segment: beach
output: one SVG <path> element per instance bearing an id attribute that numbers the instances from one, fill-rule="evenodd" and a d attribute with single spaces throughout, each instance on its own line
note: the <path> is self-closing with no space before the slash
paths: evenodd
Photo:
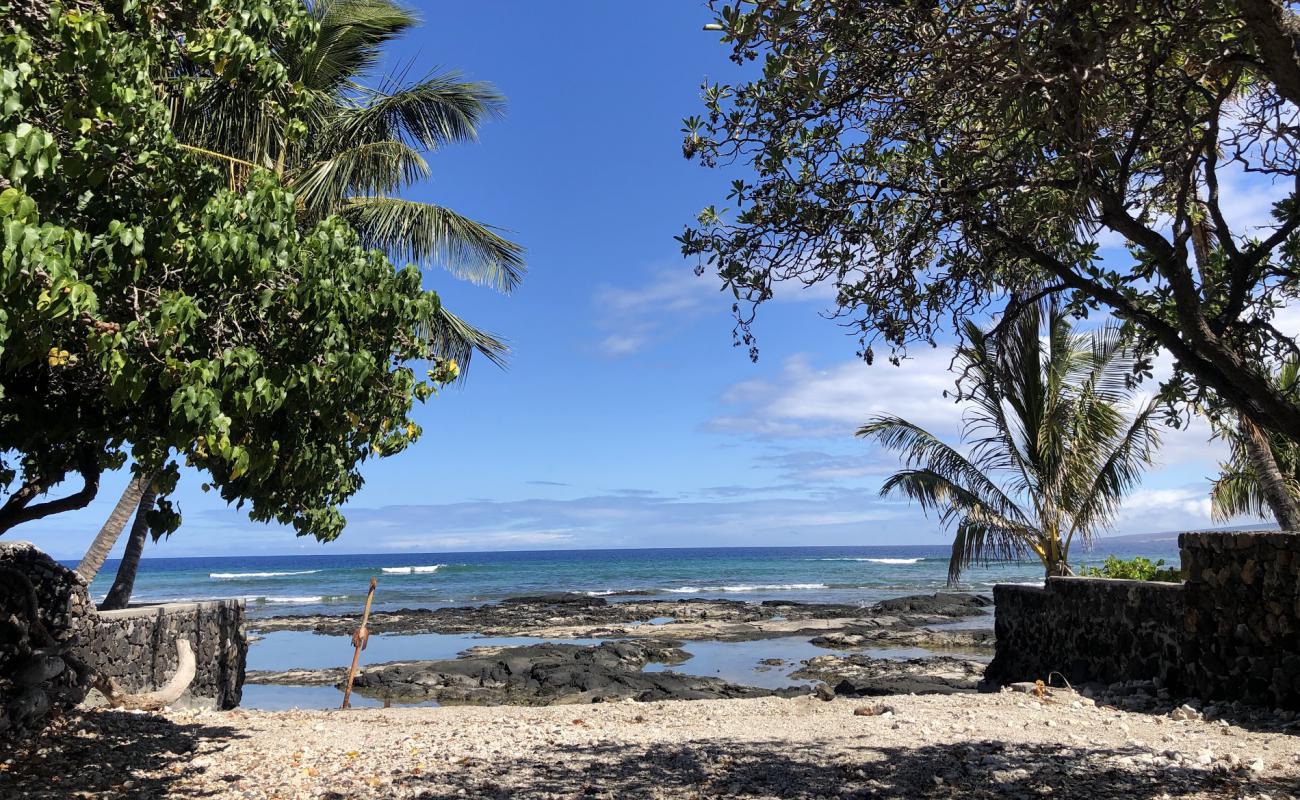
<path id="1" fill-rule="evenodd" d="M 68 719 L 21 753 L 11 755 L 0 770 L 0 796 L 32 798 L 120 797 L 239 798 L 254 800 L 313 798 L 837 798 L 841 797 L 1272 798 L 1294 797 L 1300 784 L 1300 737 L 1288 721 L 1270 714 L 1206 721 L 1096 707 L 1090 699 L 1059 690 L 1046 698 L 1012 692 L 821 701 L 812 697 L 523 707 L 465 707 L 269 712 L 246 711 L 143 714 L 103 711 Z"/>
<path id="2" fill-rule="evenodd" d="M 251 642 L 242 707 L 227 711 L 177 707 L 154 713 L 83 708 L 0 756 L 0 798 L 233 798 L 243 800 L 378 798 L 984 798 L 1294 798 L 1300 795 L 1300 722 L 1294 712 L 1201 702 L 1173 695 L 1155 680 L 1058 688 L 1019 684 L 998 690 L 981 682 L 993 645 L 992 599 L 979 592 L 927 592 L 877 599 L 862 589 L 839 588 L 830 602 L 809 602 L 807 590 L 785 588 L 769 599 L 634 593 L 552 592 L 464 605 L 431 602 L 374 612 L 351 709 L 337 709 L 358 611 L 309 603 L 286 614 L 255 613 L 246 621 Z M 913 562 L 874 565 L 870 569 L 915 570 L 923 557 Z M 278 581 L 299 576 L 259 575 L 246 580 Z M 436 570 L 419 579 L 436 587 Z"/>

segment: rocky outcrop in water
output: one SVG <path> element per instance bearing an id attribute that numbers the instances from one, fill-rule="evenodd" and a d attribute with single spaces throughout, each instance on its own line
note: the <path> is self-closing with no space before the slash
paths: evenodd
<path id="1" fill-rule="evenodd" d="M 843 631 L 816 637 L 810 640 L 813 645 L 834 650 L 918 648 L 938 650 L 963 650 L 991 652 L 994 646 L 993 630 L 934 630 L 926 628 L 861 628 L 851 627 Z"/>
<path id="2" fill-rule="evenodd" d="M 743 641 L 793 636 L 822 636 L 837 632 L 904 629 L 946 623 L 988 613 L 992 601 L 981 595 L 943 593 L 890 600 L 868 607 L 850 605 L 770 601 L 759 604 L 723 599 L 694 599 L 608 602 L 605 598 L 574 594 L 559 594 L 511 598 L 492 605 L 431 609 L 407 609 L 372 613 L 369 629 L 375 634 L 476 633 L 488 636 L 531 636 L 561 639 L 588 638 Z M 282 630 L 310 630 L 321 634 L 350 635 L 359 623 L 357 614 L 286 616 L 249 621 L 260 633 Z"/>
<path id="3" fill-rule="evenodd" d="M 714 678 L 684 675 L 668 671 L 647 673 L 641 669 L 651 663 L 679 664 L 690 656 L 679 649 L 648 642 L 606 642 L 596 646 L 545 644 L 469 653 L 455 660 L 405 662 L 369 667 L 357 677 L 353 690 L 368 696 L 402 702 L 432 699 L 441 703 L 541 705 L 587 703 L 632 699 L 640 701 L 713 699 L 806 694 L 808 690 L 794 687 L 776 691 L 736 685 Z"/>

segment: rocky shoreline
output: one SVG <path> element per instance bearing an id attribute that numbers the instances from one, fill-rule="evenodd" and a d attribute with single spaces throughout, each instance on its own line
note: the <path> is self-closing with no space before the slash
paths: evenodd
<path id="1" fill-rule="evenodd" d="M 991 600 L 977 594 L 937 593 L 892 599 L 868 606 L 770 601 L 755 604 L 721 598 L 611 602 L 603 597 L 565 594 L 512 598 L 493 605 L 379 612 L 371 616 L 370 631 L 376 635 L 473 634 L 494 637 L 530 637 L 547 640 L 592 640 L 578 644 L 552 641 L 502 648 L 470 647 L 453 659 L 408 659 L 364 666 L 353 687 L 358 694 L 393 703 L 436 701 L 440 704 L 551 705 L 635 700 L 646 702 L 674 699 L 698 700 L 811 694 L 856 696 L 975 691 L 993 643 L 992 630 L 964 627 L 989 614 Z M 684 647 L 703 642 L 753 643 L 760 653 L 763 640 L 798 639 L 834 652 L 793 662 L 772 658 L 755 658 L 754 671 L 789 670 L 790 686 L 756 687 L 739 681 L 660 668 L 646 670 L 647 665 L 682 665 L 693 657 Z M 303 630 L 334 637 L 350 634 L 360 622 L 356 615 L 275 617 L 250 621 L 257 634 Z M 249 683 L 303 686 L 341 685 L 347 676 L 343 668 L 250 671 Z M 868 653 L 884 650 L 936 652 L 926 657 L 880 658 Z"/>
<path id="2" fill-rule="evenodd" d="M 610 602 L 604 598 L 571 593 L 509 598 L 497 604 L 431 609 L 405 609 L 372 613 L 368 627 L 373 634 L 472 633 L 485 636 L 523 636 L 554 639 L 619 638 L 682 640 L 744 641 L 793 636 L 867 635 L 911 637 L 934 635 L 936 642 L 954 634 L 918 631 L 926 626 L 943 625 L 990 613 L 993 601 L 985 595 L 938 593 L 891 599 L 869 606 L 772 601 L 758 603 L 721 599 L 692 599 Z M 360 623 L 360 614 L 334 615 L 289 615 L 250 620 L 250 628 L 257 632 L 306 631 L 330 635 L 350 635 Z"/>

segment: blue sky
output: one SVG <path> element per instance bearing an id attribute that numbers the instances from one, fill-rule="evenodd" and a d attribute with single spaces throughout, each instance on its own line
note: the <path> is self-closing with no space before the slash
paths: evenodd
<path id="1" fill-rule="evenodd" d="M 672 239 L 701 207 L 724 199 L 727 178 L 682 159 L 680 119 L 699 110 L 700 81 L 736 78 L 716 35 L 701 31 L 709 13 L 697 2 L 622 3 L 606 2 L 523 3 L 492 0 L 441 7 L 422 2 L 425 25 L 400 45 L 395 62 L 413 62 L 412 74 L 443 66 L 496 84 L 510 100 L 507 117 L 484 128 L 480 143 L 431 155 L 432 178 L 410 194 L 509 229 L 528 248 L 529 276 L 516 294 L 504 298 L 431 270 L 426 280 L 456 312 L 510 339 L 515 351 L 508 371 L 477 363 L 466 386 L 444 392 L 419 413 L 426 436 L 403 455 L 367 466 L 367 486 L 345 509 L 350 525 L 340 541 L 324 546 L 277 527 L 255 524 L 198 489 L 199 477 L 188 473 L 177 495 L 186 523 L 171 539 L 145 551 L 151 556 L 612 547 L 941 543 L 944 534 L 906 503 L 876 498 L 879 483 L 897 462 L 851 438 L 854 428 L 873 412 L 898 412 L 947 436 L 955 433 L 961 416 L 941 394 L 951 385 L 947 351 L 923 352 L 900 368 L 855 360 L 855 340 L 819 314 L 830 304 L 825 292 L 794 292 L 765 308 L 758 325 L 762 354 L 757 365 L 731 343 L 730 303 L 711 276 L 696 278 Z M 1219 454 L 1200 428 L 1168 436 L 1162 460 L 1120 518 L 1119 533 L 1208 526 L 1205 489 Z M 127 479 L 113 475 L 89 508 L 14 529 L 10 538 L 31 539 L 58 557 L 79 557 Z"/>

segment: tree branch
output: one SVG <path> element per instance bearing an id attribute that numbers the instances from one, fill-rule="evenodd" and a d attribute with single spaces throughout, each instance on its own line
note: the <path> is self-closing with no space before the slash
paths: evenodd
<path id="1" fill-rule="evenodd" d="M 0 535 L 20 524 L 63 512 L 83 508 L 97 495 L 102 469 L 97 460 L 91 453 L 82 453 L 77 469 L 83 480 L 83 486 L 79 491 L 64 497 L 32 505 L 27 505 L 44 487 L 38 489 L 32 484 L 27 484 L 10 498 L 0 510 Z"/>
<path id="2" fill-rule="evenodd" d="M 1300 105 L 1300 26 L 1291 12 L 1275 0 L 1239 0 L 1238 4 L 1247 27 L 1254 39 L 1267 76 L 1273 81 L 1279 93 L 1293 104 Z"/>

